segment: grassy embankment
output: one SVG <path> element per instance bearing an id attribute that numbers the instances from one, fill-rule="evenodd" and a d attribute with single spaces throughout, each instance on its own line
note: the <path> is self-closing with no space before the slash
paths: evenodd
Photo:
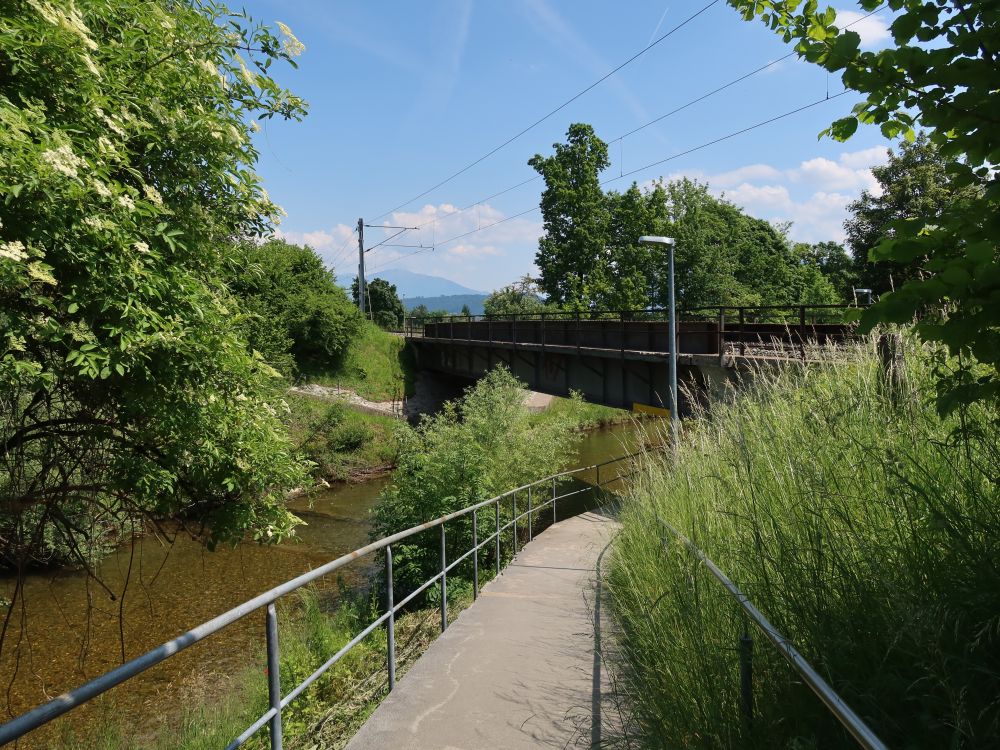
<path id="1" fill-rule="evenodd" d="M 290 407 L 288 425 L 294 442 L 316 466 L 315 475 L 328 481 L 358 480 L 384 473 L 395 465 L 399 450 L 398 421 L 390 417 L 361 412 L 327 399 L 291 393 L 286 396 Z M 303 382 L 350 389 L 371 401 L 386 401 L 412 395 L 415 381 L 412 357 L 406 349 L 404 340 L 367 322 L 350 346 L 341 363 L 329 370 L 303 374 Z M 630 414 L 626 411 L 587 403 L 579 399 L 555 398 L 549 408 L 531 417 L 534 423 L 564 419 L 580 430 L 592 429 L 630 420 Z"/>
<path id="2" fill-rule="evenodd" d="M 646 744 L 656 747 L 855 747 L 815 697 L 754 628 L 755 717 L 751 724 L 740 719 L 737 646 L 742 624 L 739 609 L 691 553 L 662 528 L 663 518 L 703 548 L 891 748 L 994 747 L 1000 732 L 1000 580 L 997 563 L 1000 541 L 1000 427 L 995 410 L 976 408 L 942 420 L 932 406 L 931 360 L 926 352 L 908 351 L 906 391 L 893 398 L 869 346 L 851 361 L 761 375 L 757 385 L 731 403 L 718 406 L 688 429 L 676 463 L 651 462 L 626 510 L 610 577 L 614 611 L 622 627 L 630 697 Z"/>

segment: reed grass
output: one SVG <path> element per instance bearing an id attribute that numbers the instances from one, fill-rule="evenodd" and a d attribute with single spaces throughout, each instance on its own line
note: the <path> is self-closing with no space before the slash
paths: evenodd
<path id="1" fill-rule="evenodd" d="M 745 624 L 738 607 L 690 551 L 663 529 L 662 519 L 686 534 L 713 559 L 891 748 L 986 748 L 1000 745 L 1000 481 L 1000 429 L 995 411 L 980 406 L 943 419 L 933 409 L 933 357 L 910 344 L 903 391 L 890 391 L 870 341 L 848 351 L 815 353 L 821 361 L 777 370 L 757 369 L 751 385 L 689 422 L 676 458 L 651 458 L 635 485 L 634 499 L 626 507 L 609 578 L 614 610 L 620 624 L 630 700 L 649 747 L 745 747 L 832 748 L 856 746 L 754 627 L 755 716 L 748 722 L 740 712 L 737 643 Z"/>

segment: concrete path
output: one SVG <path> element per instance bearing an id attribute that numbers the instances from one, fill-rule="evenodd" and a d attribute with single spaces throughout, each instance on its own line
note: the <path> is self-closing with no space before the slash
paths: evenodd
<path id="1" fill-rule="evenodd" d="M 600 651 L 602 637 L 607 645 L 607 617 L 602 614 L 596 566 L 607 567 L 605 551 L 618 524 L 598 511 L 585 513 L 552 526 L 524 547 L 502 576 L 485 586 L 477 602 L 460 615 L 420 658 L 349 743 L 348 750 L 400 749 L 471 750 L 478 748 L 598 747 L 611 745 L 620 719 Z"/>

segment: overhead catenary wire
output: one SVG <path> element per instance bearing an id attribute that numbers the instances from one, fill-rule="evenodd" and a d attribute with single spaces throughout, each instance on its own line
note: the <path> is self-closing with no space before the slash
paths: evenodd
<path id="1" fill-rule="evenodd" d="M 468 164 L 439 182 L 393 208 L 378 215 L 375 220 L 387 216 L 416 201 L 448 183 L 484 161 L 535 128 L 566 107 L 589 92 L 680 30 L 719 2 L 719 0 L 712 0 L 610 71 L 517 133 Z"/>
<path id="2" fill-rule="evenodd" d="M 600 183 L 602 187 L 606 185 L 715 145 L 802 112 L 822 104 L 839 98 L 852 92 L 845 90 L 837 94 L 819 99 L 809 103 L 701 144 L 605 180 Z M 541 209 L 537 205 L 530 208 L 483 226 L 437 242 L 434 247 L 440 247 L 463 238 L 491 228 Z"/>
<path id="3" fill-rule="evenodd" d="M 608 141 L 609 145 L 616 143 L 620 144 L 627 138 L 647 128 L 683 111 L 696 104 L 720 93 L 758 74 L 770 69 L 799 53 L 792 51 L 780 57 L 770 61 L 676 107 L 668 112 L 649 121 Z M 541 175 L 535 175 L 524 180 L 471 203 L 457 210 L 441 216 L 436 216 L 423 223 L 417 225 L 414 229 L 419 229 L 459 215 L 493 199 L 541 179 Z M 882 12 L 885 8 L 881 7 L 843 26 L 845 30 L 863 22 L 869 18 Z M 620 169 L 619 178 L 625 176 L 624 171 Z M 705 6 L 695 16 L 706 10 L 709 6 Z M 664 39 L 666 35 L 657 40 L 653 45 Z M 476 165 L 471 163 L 464 171 Z M 682 23 L 693 20 L 694 15 Z M 620 68 L 632 60 L 624 62 Z M 675 31 L 680 25 L 667 33 Z M 398 228 L 396 227 L 381 227 L 385 228 Z M 829 98 L 829 90 L 826 97 Z M 636 57 L 643 53 L 639 52 Z M 380 217 L 388 214 L 381 214 Z M 609 76 L 616 71 L 612 71 Z M 373 227 L 378 225 L 368 225 Z M 413 199 L 417 199 L 423 195 Z"/>

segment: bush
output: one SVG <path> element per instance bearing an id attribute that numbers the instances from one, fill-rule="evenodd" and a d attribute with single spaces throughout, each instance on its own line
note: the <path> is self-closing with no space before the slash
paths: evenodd
<path id="1" fill-rule="evenodd" d="M 277 239 L 261 245 L 247 243 L 242 248 L 243 262 L 238 265 L 229 285 L 245 313 L 242 319 L 243 330 L 253 348 L 262 353 L 267 361 L 287 375 L 293 375 L 296 370 L 329 367 L 341 359 L 360 325 L 361 317 L 318 254 L 310 248 L 296 246 Z"/>
<path id="2" fill-rule="evenodd" d="M 735 649 L 742 624 L 737 606 L 695 558 L 663 530 L 660 518 L 672 524 L 703 548 L 889 746 L 920 748 L 993 746 L 1000 728 L 1000 648 L 1000 575 L 995 563 L 1000 544 L 1000 423 L 995 412 L 970 408 L 954 420 L 938 418 L 933 406 L 934 390 L 927 353 L 909 350 L 908 391 L 898 398 L 889 393 L 875 355 L 867 348 L 854 360 L 759 374 L 755 386 L 731 403 L 717 406 L 690 430 L 674 466 L 661 460 L 650 464 L 626 510 L 610 576 L 614 608 L 622 626 L 632 697 L 649 744 L 664 747 L 852 747 L 856 746 L 757 631 L 754 659 L 757 715 L 751 727 L 741 722 Z"/>
<path id="3" fill-rule="evenodd" d="M 372 538 L 379 538 L 444 515 L 562 469 L 570 457 L 577 437 L 566 418 L 536 421 L 523 404 L 524 388 L 504 367 L 498 367 L 470 388 L 460 401 L 447 404 L 439 414 L 424 418 L 417 428 L 406 428 L 401 437 L 400 462 L 393 476 L 393 483 L 383 493 L 374 511 Z M 417 586 L 439 568 L 439 533 L 436 529 L 395 548 L 397 583 L 403 593 Z M 454 559 L 471 547 L 471 515 L 447 524 L 448 559 Z M 479 531 L 483 539 L 495 530 L 495 516 L 483 512 Z M 504 518 L 510 520 L 510 508 L 503 508 Z"/>
<path id="4" fill-rule="evenodd" d="M 212 532 L 211 542 L 241 540 L 249 530 L 261 540 L 279 540 L 297 521 L 285 508 L 284 493 L 304 477 L 274 409 L 274 371 L 251 354 L 233 322 L 232 301 L 220 281 L 238 260 L 231 241 L 267 235 L 279 213 L 252 170 L 257 158 L 250 131 L 254 118 L 304 115 L 303 102 L 268 77 L 273 61 L 290 59 L 302 46 L 286 31 L 279 36 L 216 3 L 147 3 L 119 0 L 50 3 L 17 1 L 4 4 L 0 52 L 0 325 L 0 544 L 6 557 L 23 561 L 35 554 L 45 518 L 70 547 L 82 527 L 75 507 L 84 503 L 93 516 L 125 527 L 142 517 L 197 516 Z"/>

